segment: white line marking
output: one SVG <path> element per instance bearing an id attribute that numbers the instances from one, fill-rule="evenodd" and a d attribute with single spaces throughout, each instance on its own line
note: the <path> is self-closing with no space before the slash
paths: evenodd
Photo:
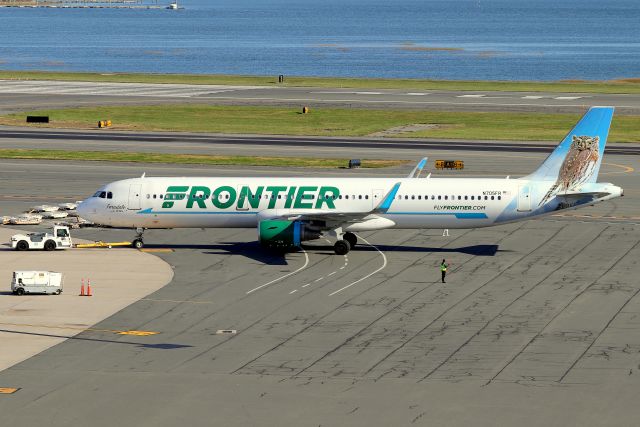
<path id="1" fill-rule="evenodd" d="M 544 97 L 542 96 L 538 96 L 528 95 L 530 96 L 525 96 L 521 98 L 523 99 L 541 99 Z"/>
<path id="2" fill-rule="evenodd" d="M 311 285 L 311 283 L 308 283 L 302 286 L 302 288 L 303 288 L 307 287 Z"/>
<path id="3" fill-rule="evenodd" d="M 384 104 L 388 103 L 395 104 L 432 105 L 458 105 L 455 100 L 447 101 L 429 101 L 407 100 L 378 100 L 356 99 L 339 99 L 340 102 L 353 102 L 377 104 Z M 487 106 L 504 106 L 506 107 L 521 106 L 556 107 L 575 107 L 577 104 L 558 104 L 518 103 L 514 102 L 508 103 L 478 102 L 465 102 L 464 105 Z M 251 100 L 256 101 L 283 101 L 308 102 L 309 98 L 281 98 L 259 97 L 240 97 L 218 96 L 205 97 L 211 99 Z M 328 100 L 318 99 L 314 99 L 313 102 L 326 103 L 336 102 L 338 100 L 332 99 Z M 633 105 L 615 105 L 619 108 L 637 108 Z"/>
<path id="4" fill-rule="evenodd" d="M 416 96 L 422 96 L 430 94 L 428 93 L 423 93 L 415 92 L 411 92 L 413 93 L 408 93 L 405 95 Z"/>
<path id="5" fill-rule="evenodd" d="M 337 271 L 335 271 L 329 274 L 328 275 L 327 277 L 337 273 Z"/>
<path id="6" fill-rule="evenodd" d="M 340 267 L 340 270 L 344 269 L 346 266 L 347 265 Z"/>
<path id="7" fill-rule="evenodd" d="M 307 252 L 303 249 L 301 249 L 305 256 L 305 263 L 303 266 L 296 270 L 283 276 L 282 276 L 271 281 L 246 292 L 246 294 L 249 294 L 254 292 L 262 288 L 274 283 L 292 275 L 297 273 L 302 270 L 307 266 L 309 262 L 309 258 Z"/>
<path id="8" fill-rule="evenodd" d="M 321 277 L 317 279 L 314 281 L 314 283 L 320 281 L 324 279 L 324 277 Z"/>
<path id="9" fill-rule="evenodd" d="M 370 246 L 377 250 L 383 258 L 383 265 L 379 268 L 366 276 L 365 276 L 338 290 L 328 295 L 332 296 L 358 283 L 370 277 L 385 268 L 387 264 L 387 259 L 384 253 L 375 246 L 368 242 L 367 240 L 360 236 L 357 236 Z"/>
<path id="10" fill-rule="evenodd" d="M 381 95 L 384 93 L 380 92 L 376 92 L 363 91 L 359 92 L 354 92 L 354 94 L 361 95 Z"/>
<path id="11" fill-rule="evenodd" d="M 297 290 L 297 289 L 296 289 L 292 291 L 288 294 L 292 294 L 298 291 Z"/>
<path id="12" fill-rule="evenodd" d="M 461 95 L 455 96 L 458 98 L 479 98 L 487 96 L 484 94 L 467 94 L 465 95 Z"/>
<path id="13" fill-rule="evenodd" d="M 579 96 L 557 96 L 559 97 L 554 97 L 554 99 L 559 100 L 573 100 L 580 99 L 583 97 Z"/>

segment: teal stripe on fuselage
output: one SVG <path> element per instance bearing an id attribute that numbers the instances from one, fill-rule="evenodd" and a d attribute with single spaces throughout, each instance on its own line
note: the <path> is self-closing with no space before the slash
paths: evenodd
<path id="1" fill-rule="evenodd" d="M 443 212 L 387 212 L 388 215 L 455 215 L 457 219 L 485 219 L 489 217 L 484 213 L 465 213 Z"/>

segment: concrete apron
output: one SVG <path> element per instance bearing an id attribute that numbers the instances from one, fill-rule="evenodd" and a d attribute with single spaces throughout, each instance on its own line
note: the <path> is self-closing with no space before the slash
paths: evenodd
<path id="1" fill-rule="evenodd" d="M 154 292 L 172 280 L 173 271 L 169 265 L 156 256 L 127 248 L 101 249 L 69 249 L 50 252 L 39 251 L 17 252 L 2 244 L 0 248 L 0 341 L 2 350 L 0 354 L 0 371 L 8 368 L 76 335 L 138 300 Z M 13 270 L 49 270 L 63 273 L 64 289 L 62 295 L 32 295 L 16 296 L 11 293 L 10 286 Z M 9 242 L 11 235 L 21 232 L 13 228 L 0 227 L 0 242 Z M 86 289 L 89 278 L 93 297 L 79 297 L 82 278 Z M 122 331 L 134 330 L 136 325 L 122 325 Z M 113 330 L 114 339 L 119 339 L 118 330 Z"/>

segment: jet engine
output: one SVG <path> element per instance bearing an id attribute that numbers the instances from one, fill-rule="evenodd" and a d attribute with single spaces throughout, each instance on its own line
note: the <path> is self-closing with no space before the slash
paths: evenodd
<path id="1" fill-rule="evenodd" d="M 302 241 L 317 239 L 320 237 L 320 232 L 312 229 L 306 224 L 300 221 L 276 220 L 264 220 L 259 222 L 258 229 L 258 236 L 260 244 L 265 247 L 272 249 L 277 249 L 286 250 L 299 247 Z"/>

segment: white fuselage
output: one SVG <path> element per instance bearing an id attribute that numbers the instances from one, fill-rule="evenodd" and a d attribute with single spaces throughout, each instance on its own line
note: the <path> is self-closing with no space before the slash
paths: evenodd
<path id="1" fill-rule="evenodd" d="M 521 179 L 447 178 L 284 178 L 185 177 L 177 178 L 163 177 L 129 179 L 108 184 L 81 204 L 78 210 L 82 217 L 104 225 L 132 228 L 178 228 L 255 227 L 261 220 L 297 214 L 370 212 L 378 206 L 397 183 L 401 184 L 387 210 L 344 226 L 344 231 L 361 231 L 388 228 L 475 228 L 524 219 L 550 212 L 551 208 L 541 209 L 536 205 L 550 186 L 551 182 L 533 182 Z M 561 208 L 576 208 L 581 205 L 569 205 Z M 588 203 L 603 201 L 608 197 Z"/>

